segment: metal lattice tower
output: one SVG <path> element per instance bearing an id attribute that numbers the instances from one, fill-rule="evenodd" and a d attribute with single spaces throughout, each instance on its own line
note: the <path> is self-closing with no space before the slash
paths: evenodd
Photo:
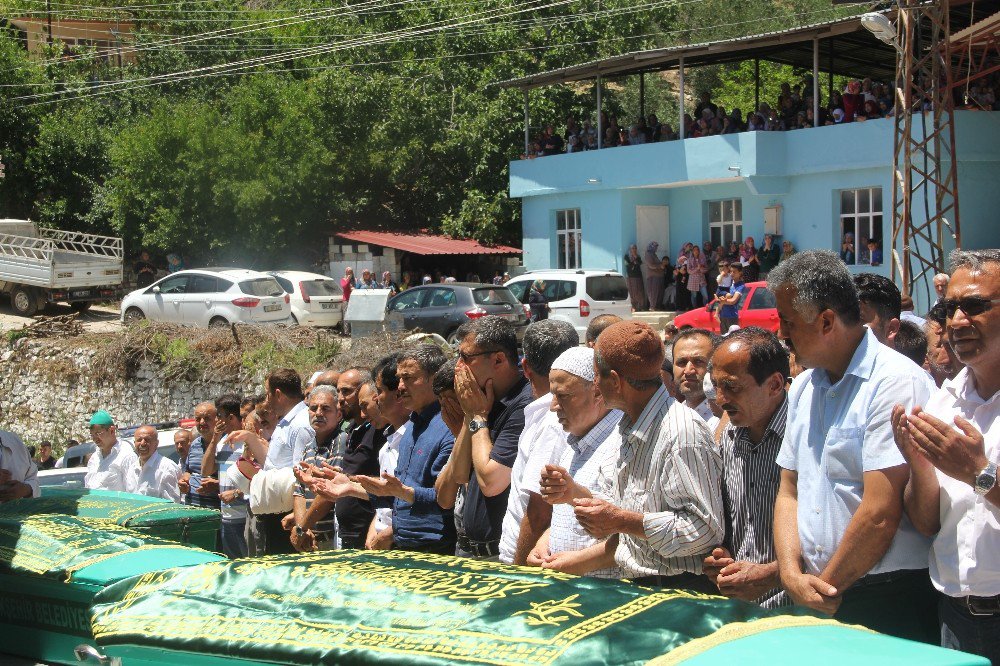
<path id="1" fill-rule="evenodd" d="M 893 222 L 892 231 L 892 278 L 900 274 L 903 291 L 911 295 L 922 293 L 931 301 L 933 274 L 943 270 L 948 246 L 961 246 L 952 87 L 949 9 L 949 0 L 899 0 L 897 39 L 900 51 L 897 63 L 895 105 Z"/>

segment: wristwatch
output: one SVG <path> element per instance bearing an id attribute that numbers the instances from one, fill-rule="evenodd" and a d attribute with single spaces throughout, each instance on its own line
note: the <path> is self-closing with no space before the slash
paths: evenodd
<path id="1" fill-rule="evenodd" d="M 297 525 L 294 527 L 294 531 L 296 535 L 297 536 L 302 536 L 304 533 L 303 527 Z"/>
<path id="2" fill-rule="evenodd" d="M 998 468 L 997 463 L 989 462 L 983 470 L 976 476 L 974 484 L 974 492 L 980 496 L 984 496 L 990 492 L 997 484 L 997 476 Z"/>
<path id="3" fill-rule="evenodd" d="M 469 424 L 469 429 L 470 433 L 475 433 L 480 430 L 487 427 L 487 423 L 485 420 L 477 419 L 472 419 Z"/>

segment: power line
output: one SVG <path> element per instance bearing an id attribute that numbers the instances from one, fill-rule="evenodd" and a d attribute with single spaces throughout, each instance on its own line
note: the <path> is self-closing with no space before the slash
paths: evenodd
<path id="1" fill-rule="evenodd" d="M 556 0 L 544 5 L 533 5 L 498 14 L 496 10 L 470 16 L 458 21 L 440 21 L 413 28 L 402 29 L 379 35 L 369 36 L 368 41 L 358 40 L 296 50 L 287 55 L 274 55 L 197 68 L 189 70 L 124 81 L 107 83 L 92 87 L 86 94 L 62 98 L 67 101 L 84 97 L 101 95 L 116 92 L 115 88 L 128 89 L 197 78 L 204 73 L 227 69 L 239 70 L 266 64 L 270 64 L 362 46 L 369 46 L 425 33 L 446 31 L 463 25 L 478 23 L 489 20 L 568 4 L 574 0 Z M 38 99 L 61 95 L 61 91 L 16 97 L 10 101 Z M 151 82 L 147 85 L 137 86 L 133 84 Z M 94 88 L 111 90 L 94 90 Z"/>
<path id="2" fill-rule="evenodd" d="M 626 41 L 684 33 L 697 32 L 713 29 L 759 23 L 780 19 L 783 16 L 769 16 L 742 21 L 722 23 L 711 25 L 667 31 L 660 31 L 612 39 L 579 40 L 575 42 L 470 53 L 430 56 L 423 58 L 409 58 L 362 63 L 348 63 L 310 67 L 244 71 L 253 65 L 241 66 L 231 71 L 196 73 L 177 80 L 143 83 L 149 79 L 132 80 L 114 83 L 129 84 L 134 82 L 141 84 L 109 91 L 101 91 L 91 94 L 87 91 L 68 99 L 37 101 L 21 105 L 17 108 L 23 107 L 69 101 L 116 92 L 144 88 L 174 82 L 211 77 L 252 75 L 353 68 L 428 61 L 442 59 L 467 58 L 506 53 L 556 49 L 603 43 L 609 41 L 625 40 Z M 835 11 L 831 8 L 795 14 L 797 18 Z M 14 99 L 24 99 L 38 96 L 26 96 Z"/>

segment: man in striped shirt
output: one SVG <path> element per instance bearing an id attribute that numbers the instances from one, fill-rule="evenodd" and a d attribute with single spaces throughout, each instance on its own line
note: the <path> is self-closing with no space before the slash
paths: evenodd
<path id="1" fill-rule="evenodd" d="M 607 328 L 598 339 L 595 351 L 596 381 L 607 406 L 624 411 L 619 427 L 622 443 L 611 485 L 611 500 L 596 498 L 574 500 L 576 517 L 591 536 L 600 539 L 620 534 L 615 560 L 625 576 L 643 584 L 717 594 L 717 590 L 702 574 L 702 561 L 723 538 L 721 487 L 721 459 L 705 422 L 692 411 L 670 397 L 658 376 L 665 352 L 659 338 L 649 326 L 635 321 L 624 321 Z"/>
<path id="2" fill-rule="evenodd" d="M 773 536 L 773 509 L 780 481 L 780 469 L 775 461 L 783 440 L 787 411 L 785 381 L 789 374 L 788 354 L 774 334 L 757 327 L 748 327 L 728 335 L 712 354 L 710 368 L 718 403 L 730 418 L 720 439 L 723 464 L 722 492 L 726 539 L 704 560 L 704 570 L 710 581 L 725 595 L 757 603 L 768 608 L 791 604 L 780 585 Z"/>

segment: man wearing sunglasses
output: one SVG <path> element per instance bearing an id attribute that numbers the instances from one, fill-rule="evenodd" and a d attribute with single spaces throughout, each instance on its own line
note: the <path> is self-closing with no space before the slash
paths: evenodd
<path id="1" fill-rule="evenodd" d="M 450 460 L 437 481 L 438 495 L 452 498 L 457 486 L 467 484 L 462 523 L 466 533 L 459 541 L 456 554 L 484 559 L 498 561 L 503 518 L 507 507 L 513 466 L 517 456 L 518 442 L 525 423 L 524 409 L 532 401 L 531 386 L 520 370 L 515 329 L 511 322 L 496 316 L 485 316 L 465 324 L 458 329 L 459 361 L 456 367 L 455 388 L 464 416 L 464 426 L 457 439 Z"/>
<path id="2" fill-rule="evenodd" d="M 905 508 L 914 525 L 924 534 L 935 536 L 930 557 L 930 578 L 941 595 L 939 606 L 942 646 L 981 655 L 1000 665 L 1000 487 L 997 483 L 997 464 L 1000 460 L 1000 258 L 1000 250 L 954 251 L 951 256 L 952 273 L 944 296 L 935 307 L 944 310 L 948 343 L 965 367 L 954 379 L 946 380 L 923 409 L 912 409 L 908 414 L 900 404 L 893 409 L 892 419 L 896 442 L 910 465 L 910 476 L 905 495 Z"/>

